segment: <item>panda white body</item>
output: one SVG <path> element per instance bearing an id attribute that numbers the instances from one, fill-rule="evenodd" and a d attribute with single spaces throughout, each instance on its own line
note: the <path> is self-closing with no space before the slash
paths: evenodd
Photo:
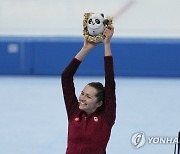
<path id="1" fill-rule="evenodd" d="M 89 34 L 93 36 L 98 35 L 103 33 L 104 29 L 104 23 L 105 19 L 103 14 L 92 14 L 89 18 L 87 23 L 87 27 Z"/>

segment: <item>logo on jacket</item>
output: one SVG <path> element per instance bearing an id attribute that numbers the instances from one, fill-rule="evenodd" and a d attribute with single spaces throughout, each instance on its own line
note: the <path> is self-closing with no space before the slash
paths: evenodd
<path id="1" fill-rule="evenodd" d="M 77 117 L 74 119 L 77 123 L 79 120 L 79 118 Z"/>
<path id="2" fill-rule="evenodd" d="M 94 117 L 94 121 L 97 122 L 98 122 L 98 117 Z"/>

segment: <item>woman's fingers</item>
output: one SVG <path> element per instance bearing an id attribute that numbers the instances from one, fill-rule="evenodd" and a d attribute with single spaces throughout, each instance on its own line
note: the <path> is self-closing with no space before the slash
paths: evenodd
<path id="1" fill-rule="evenodd" d="M 104 34 L 107 38 L 107 36 L 111 36 L 114 32 L 114 27 L 112 25 L 108 25 L 105 29 L 103 33 L 103 36 Z"/>

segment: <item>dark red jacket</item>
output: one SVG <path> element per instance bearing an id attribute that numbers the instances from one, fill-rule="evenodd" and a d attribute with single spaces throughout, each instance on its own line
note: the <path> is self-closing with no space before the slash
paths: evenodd
<path id="1" fill-rule="evenodd" d="M 73 81 L 73 77 L 75 73 L 81 62 L 74 58 L 68 66 L 64 71 L 61 78 L 64 97 L 67 112 L 68 120 L 68 144 L 66 154 L 106 154 L 106 147 L 110 137 L 112 127 L 115 121 L 116 113 L 116 108 L 115 85 L 114 76 L 113 63 L 113 59 L 111 56 L 107 56 L 104 58 L 105 70 L 105 99 L 101 108 L 99 108 L 93 113 L 89 115 L 79 109 L 79 105 L 78 100 L 75 94 L 75 89 Z"/>

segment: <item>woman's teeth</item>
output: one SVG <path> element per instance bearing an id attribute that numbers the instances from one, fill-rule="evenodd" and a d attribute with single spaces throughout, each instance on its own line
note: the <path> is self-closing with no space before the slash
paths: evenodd
<path id="1" fill-rule="evenodd" d="M 79 102 L 83 105 L 87 105 L 87 104 L 81 101 Z"/>

